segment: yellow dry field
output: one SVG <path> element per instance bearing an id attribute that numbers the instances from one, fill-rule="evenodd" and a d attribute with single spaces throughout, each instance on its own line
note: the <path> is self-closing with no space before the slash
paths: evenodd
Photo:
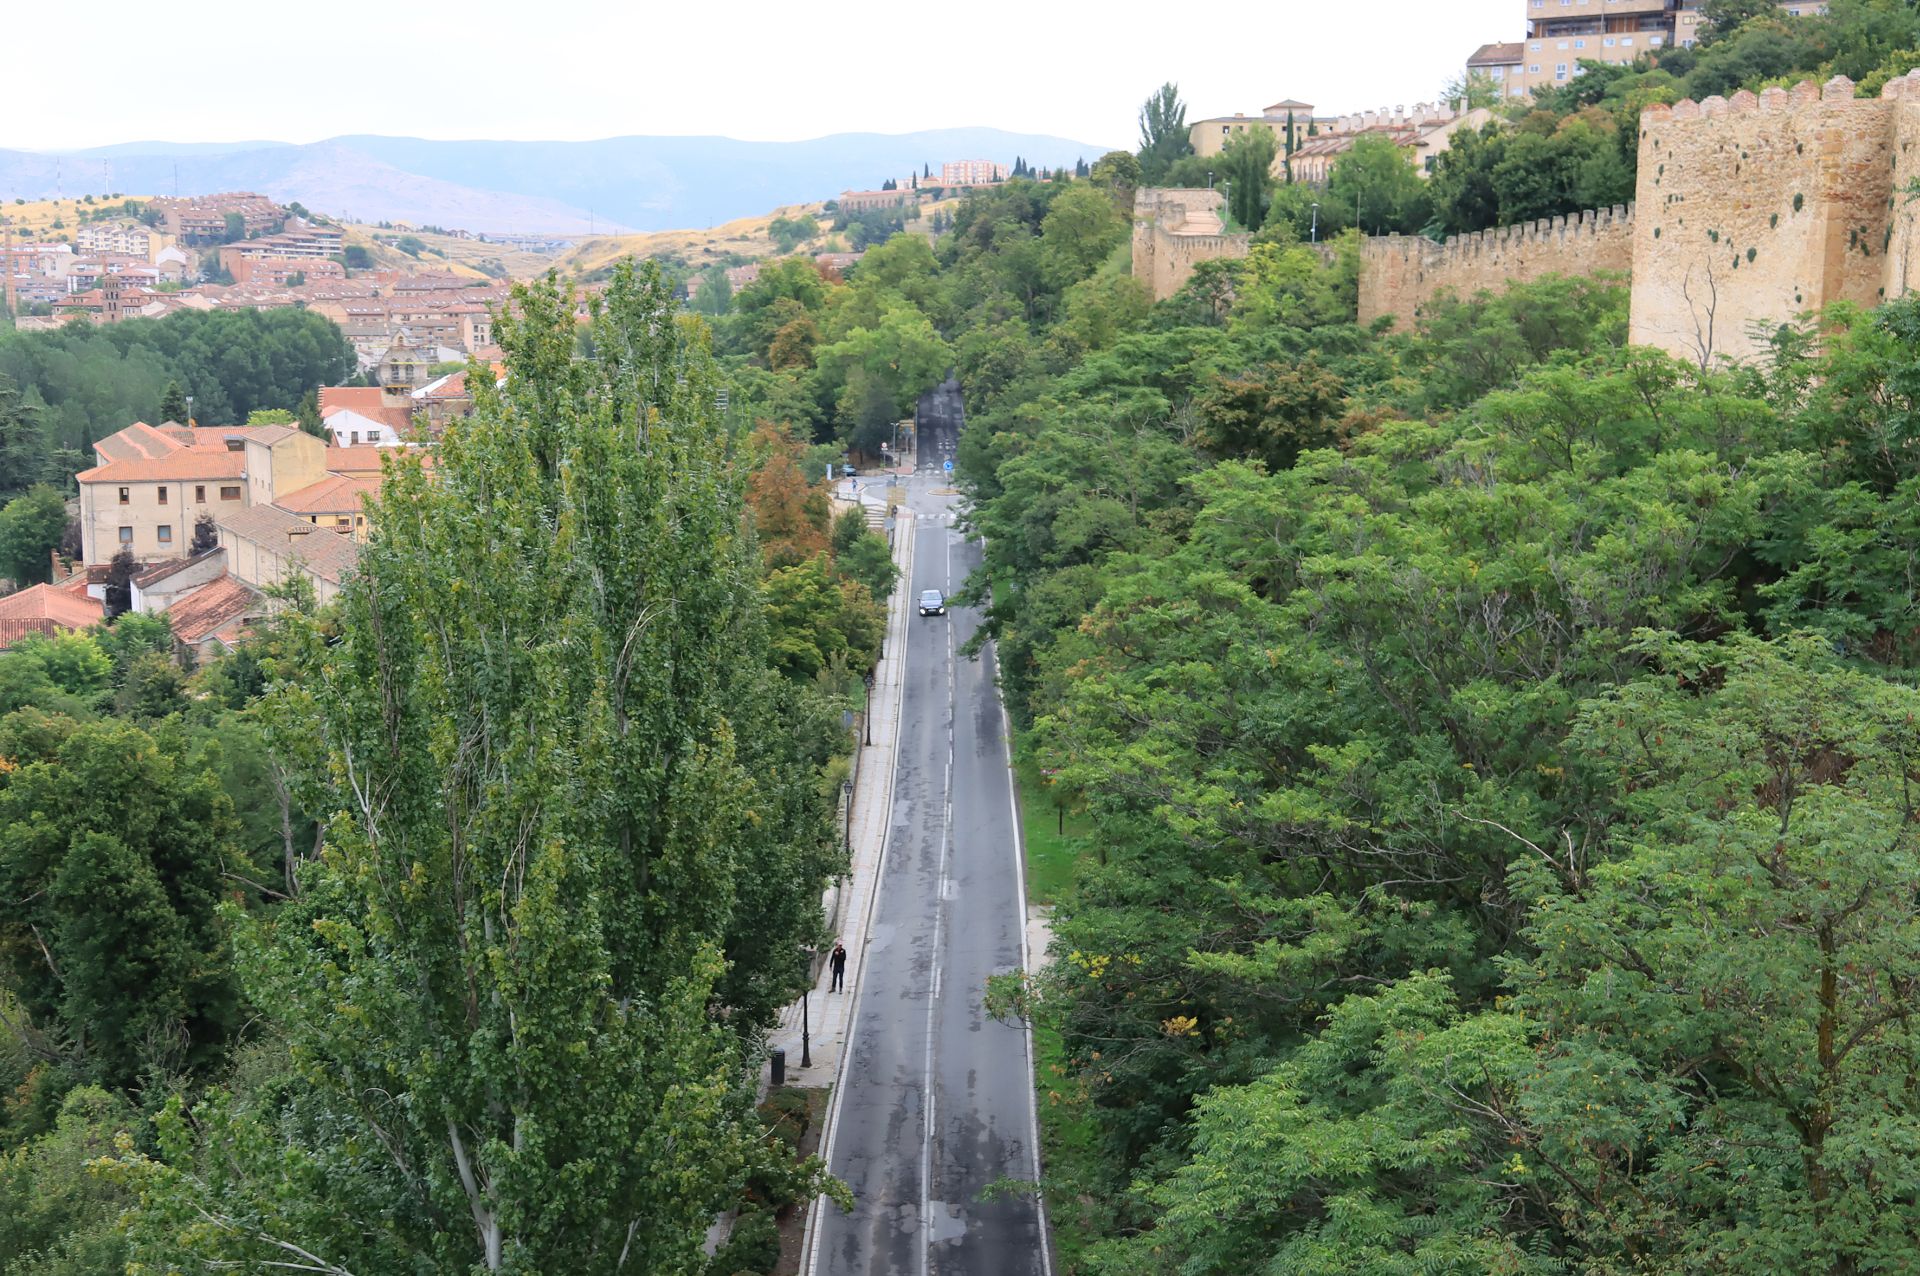
<path id="1" fill-rule="evenodd" d="M 496 271 L 480 268 L 480 262 L 497 263 L 511 279 L 533 279 L 555 266 L 559 259 L 555 256 L 517 250 L 503 244 L 489 243 L 407 229 L 383 229 L 374 225 L 344 224 L 345 242 L 367 247 L 379 268 L 418 272 L 439 271 L 471 278 L 499 277 Z M 424 249 L 417 259 L 392 246 L 392 241 L 406 234 L 421 240 Z"/>
<path id="2" fill-rule="evenodd" d="M 800 252 L 845 251 L 844 237 L 825 229 L 832 223 L 821 202 L 784 206 L 758 216 L 739 219 L 706 229 L 672 230 L 621 236 L 596 237 L 582 242 L 555 263 L 563 274 L 585 275 L 611 265 L 624 258 L 672 255 L 697 268 L 733 255 L 754 259 L 776 256 L 780 252 L 766 230 L 775 218 L 812 214 L 821 224 L 823 234 L 799 247 Z M 906 223 L 907 231 L 931 235 L 931 216 L 936 210 L 951 214 L 961 203 L 957 198 L 922 205 L 920 219 Z"/>
<path id="3" fill-rule="evenodd" d="M 116 210 L 111 220 L 122 220 L 124 215 L 117 211 L 124 199 L 145 200 L 145 196 L 119 196 L 112 199 L 96 195 L 91 205 L 82 198 L 17 202 L 9 201 L 0 205 L 0 228 L 12 228 L 16 242 L 71 242 L 74 232 L 81 228 L 83 216 L 96 213 L 105 206 Z"/>

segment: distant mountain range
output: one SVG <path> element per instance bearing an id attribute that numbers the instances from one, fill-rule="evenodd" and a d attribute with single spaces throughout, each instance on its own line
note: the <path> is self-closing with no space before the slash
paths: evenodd
<path id="1" fill-rule="evenodd" d="M 794 143 L 750 142 L 720 137 L 622 137 L 583 142 L 438 141 L 384 136 L 344 136 L 304 145 L 269 142 L 207 143 L 134 142 L 61 153 L 0 150 L 0 201 L 121 192 L 147 195 L 245 189 L 363 222 L 400 221 L 482 231 L 570 235 L 698 227 L 760 213 L 773 206 L 830 198 L 846 188 L 867 188 L 947 160 L 982 158 L 1010 163 L 1017 155 L 1040 167 L 1094 160 L 1109 147 L 1054 137 L 971 127 L 904 134 L 845 133 Z"/>

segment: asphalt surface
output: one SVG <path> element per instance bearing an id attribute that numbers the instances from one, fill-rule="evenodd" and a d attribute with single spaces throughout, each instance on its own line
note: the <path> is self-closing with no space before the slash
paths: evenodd
<path id="1" fill-rule="evenodd" d="M 823 1276 L 886 1273 L 991 1276 L 1050 1273 L 1040 1203 L 1028 1193 L 982 1194 L 996 1180 L 1037 1178 L 1032 1076 L 1025 1031 L 989 1018 L 982 1005 L 987 977 L 1022 967 L 1023 904 L 1003 717 L 990 659 L 968 660 L 957 652 L 979 623 L 974 609 L 949 606 L 946 616 L 910 617 L 891 825 L 832 1144 L 831 1171 L 851 1187 L 857 1204 L 850 1215 L 830 1205 L 821 1213 L 815 1272 Z M 910 598 L 931 587 L 951 597 L 979 561 L 979 551 L 952 528 L 954 496 L 934 494 L 948 482 L 940 463 L 951 456 L 958 406 L 950 417 L 922 424 L 918 473 L 907 483 L 916 532 Z"/>

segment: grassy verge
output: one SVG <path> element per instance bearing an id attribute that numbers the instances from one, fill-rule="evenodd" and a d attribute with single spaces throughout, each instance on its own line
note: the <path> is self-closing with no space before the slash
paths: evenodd
<path id="1" fill-rule="evenodd" d="M 1055 805 L 1053 793 L 1034 764 L 1024 760 L 1014 766 L 1020 790 L 1020 801 L 1026 856 L 1026 884 L 1030 903 L 1047 906 L 1054 905 L 1071 884 L 1085 839 L 1091 832 L 1090 822 L 1082 815 L 1062 811 Z"/>
<path id="2" fill-rule="evenodd" d="M 1080 1087 L 1067 1068 L 1061 1034 L 1041 1019 L 1033 1023 L 1036 1091 L 1048 1209 L 1061 1273 L 1068 1276 L 1077 1271 L 1086 1248 L 1099 1234 L 1093 1200 L 1080 1189 L 1082 1184 L 1096 1182 L 1099 1152 Z M 1026 888 L 1031 903 L 1051 907 L 1070 889 L 1092 832 L 1090 820 L 1055 806 L 1054 794 L 1033 762 L 1023 760 L 1015 764 L 1026 858 Z"/>

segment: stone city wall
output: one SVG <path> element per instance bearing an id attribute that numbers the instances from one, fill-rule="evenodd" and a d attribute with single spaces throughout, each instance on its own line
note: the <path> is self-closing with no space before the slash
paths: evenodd
<path id="1" fill-rule="evenodd" d="M 1186 282 L 1198 262 L 1222 258 L 1242 258 L 1247 255 L 1250 238 L 1248 234 L 1226 234 L 1218 231 L 1225 202 L 1221 191 L 1190 188 L 1141 188 L 1135 194 L 1132 248 L 1132 274 L 1147 285 L 1154 301 L 1169 297 Z"/>
<path id="2" fill-rule="evenodd" d="M 1920 136 L 1920 73 L 1889 82 L 1880 98 L 1859 99 L 1845 76 L 1814 83 L 1652 107 L 1642 115 L 1630 339 L 1706 363 L 1718 357 L 1743 358 L 1760 351 L 1771 328 L 1839 299 L 1871 307 L 1908 289 L 1913 208 L 1895 193 L 1915 171 L 1914 140 Z"/>
<path id="3" fill-rule="evenodd" d="M 1625 273 L 1631 277 L 1630 340 L 1702 362 L 1753 355 L 1774 326 L 1839 299 L 1870 307 L 1907 293 L 1920 276 L 1920 72 L 1919 68 L 1887 84 L 1878 98 L 1859 99 L 1847 78 L 1651 107 L 1642 115 L 1636 203 L 1453 238 L 1442 244 L 1402 235 L 1370 239 L 1362 246 L 1359 315 L 1364 324 L 1386 316 L 1407 327 L 1443 288 L 1464 296 L 1551 274 Z M 1249 236 L 1181 232 L 1198 220 L 1210 226 L 1220 197 L 1214 192 L 1141 190 L 1136 207 L 1133 266 L 1157 300 L 1173 294 L 1202 259 L 1246 256 Z"/>
<path id="4" fill-rule="evenodd" d="M 1369 238 L 1363 243 L 1359 287 L 1359 320 L 1364 326 L 1386 315 L 1410 327 L 1431 299 L 1445 289 L 1465 298 L 1481 290 L 1498 291 L 1511 282 L 1531 281 L 1548 275 L 1590 275 L 1605 272 L 1625 274 L 1631 269 L 1635 207 L 1628 205 L 1450 237 L 1441 244 L 1419 236 L 1395 235 Z"/>

